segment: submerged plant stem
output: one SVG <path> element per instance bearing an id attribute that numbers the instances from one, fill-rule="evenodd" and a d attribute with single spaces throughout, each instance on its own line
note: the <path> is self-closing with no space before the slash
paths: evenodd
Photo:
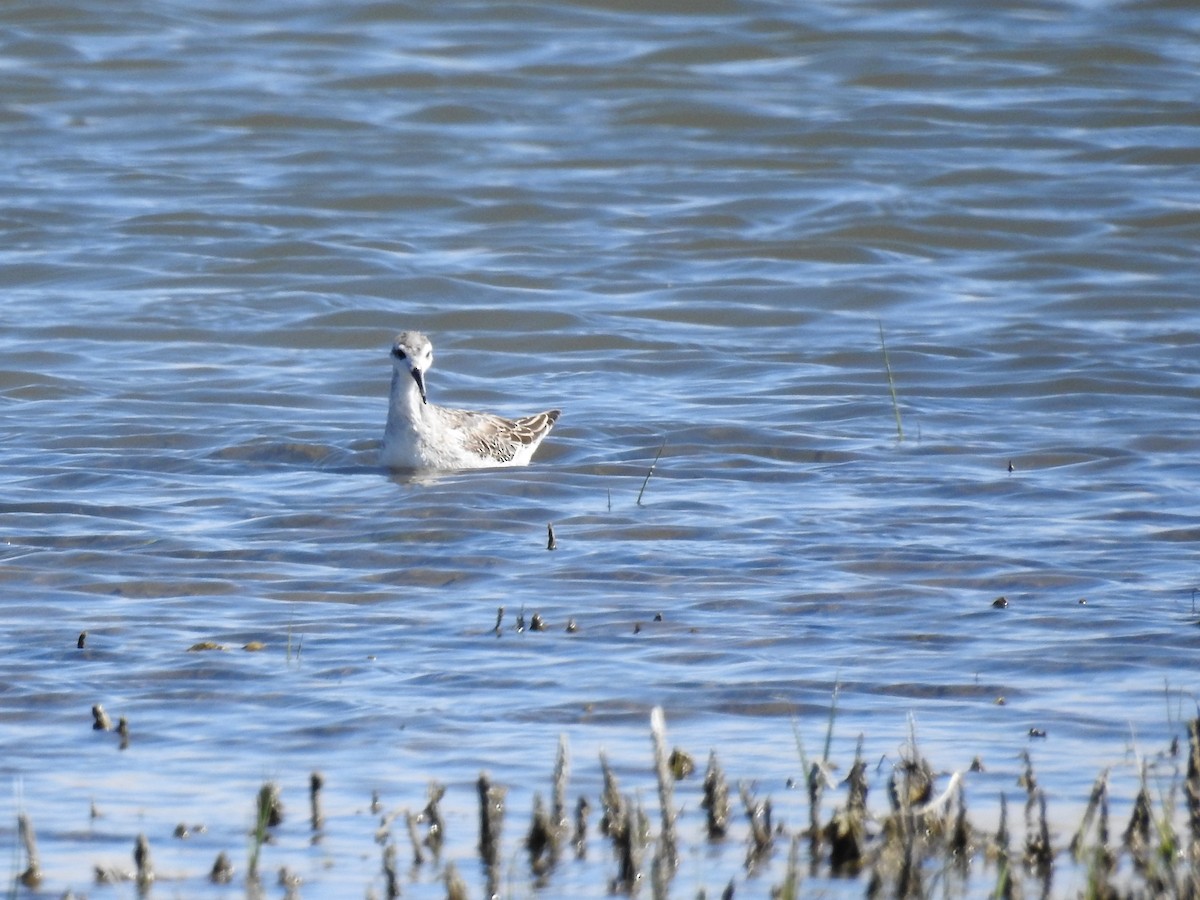
<path id="1" fill-rule="evenodd" d="M 638 506 L 642 506 L 642 497 L 649 481 L 662 454 L 666 444 L 665 437 L 656 455 L 654 460 L 651 464 L 639 492 L 636 503 Z"/>
<path id="2" fill-rule="evenodd" d="M 896 424 L 898 440 L 903 441 L 904 437 L 894 378 L 891 368 L 885 341 L 883 325 L 880 320 L 879 327 L 880 341 Z"/>

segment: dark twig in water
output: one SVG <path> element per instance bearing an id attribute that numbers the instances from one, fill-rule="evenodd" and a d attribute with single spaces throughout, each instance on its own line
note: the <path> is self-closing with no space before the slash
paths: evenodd
<path id="1" fill-rule="evenodd" d="M 499 606 L 497 612 L 497 616 L 495 625 L 493 631 L 499 636 L 501 633 L 501 625 L 505 612 L 505 607 Z"/>
<path id="2" fill-rule="evenodd" d="M 620 791 L 616 776 L 609 764 L 605 753 L 601 750 L 600 761 L 604 783 L 601 799 L 602 811 L 599 827 L 600 833 L 613 838 L 622 827 L 625 817 L 625 800 Z"/>
<path id="3" fill-rule="evenodd" d="M 730 811 L 727 780 L 718 762 L 715 750 L 711 751 L 703 784 L 703 799 L 700 806 L 706 811 L 707 835 L 710 840 L 719 840 L 725 837 L 728 831 Z"/>
<path id="4" fill-rule="evenodd" d="M 549 551 L 557 550 L 557 544 L 552 523 L 547 525 L 548 536 L 547 549 Z"/>
<path id="5" fill-rule="evenodd" d="M 382 817 L 374 835 L 375 842 L 383 846 L 391 839 L 391 833 L 390 831 L 392 822 L 401 814 L 400 809 L 386 814 Z M 378 805 L 373 802 L 372 807 L 372 812 L 376 814 L 379 810 L 375 807 Z M 405 811 L 406 816 L 409 813 Z"/>
<path id="6" fill-rule="evenodd" d="M 616 777 L 609 764 L 605 754 L 601 752 L 600 761 L 604 779 L 604 787 L 601 799 L 603 812 L 600 823 L 600 831 L 610 838 L 619 863 L 617 878 L 610 887 L 614 892 L 632 890 L 641 878 L 642 859 L 648 828 L 645 814 L 639 804 L 635 804 L 621 794 Z"/>
<path id="7" fill-rule="evenodd" d="M 273 782 L 267 782 L 260 790 L 257 798 L 259 817 L 264 820 L 269 827 L 279 826 L 284 820 L 284 812 L 279 785 Z"/>
<path id="8" fill-rule="evenodd" d="M 611 833 L 614 844 L 614 849 L 619 861 L 618 875 L 612 890 L 631 891 L 641 879 L 642 861 L 649 829 L 647 818 L 639 802 L 635 804 L 624 801 L 624 817 L 619 830 Z"/>
<path id="9" fill-rule="evenodd" d="M 961 873 L 965 876 L 969 866 L 969 853 L 971 841 L 971 834 L 967 821 L 965 797 L 962 781 L 952 782 L 954 794 L 956 810 L 953 829 L 951 835 L 950 847 L 954 854 L 955 860 Z"/>
<path id="10" fill-rule="evenodd" d="M 396 852 L 395 845 L 389 842 L 384 848 L 382 864 L 385 881 L 385 895 L 388 900 L 395 900 L 401 896 L 400 884 L 396 864 Z"/>
<path id="11" fill-rule="evenodd" d="M 265 783 L 257 794 L 255 806 L 256 811 L 255 823 L 247 869 L 247 877 L 252 881 L 258 881 L 258 865 L 262 848 L 269 838 L 267 828 L 280 824 L 283 818 L 283 809 L 278 786 L 273 783 Z"/>
<path id="12" fill-rule="evenodd" d="M 1050 843 L 1049 828 L 1046 818 L 1046 804 L 1045 793 L 1038 786 L 1028 751 L 1022 751 L 1025 769 L 1021 779 L 1027 795 L 1025 810 L 1026 828 L 1025 862 L 1028 867 L 1036 870 L 1044 880 L 1049 878 L 1053 861 L 1053 850 Z"/>
<path id="13" fill-rule="evenodd" d="M 553 780 L 552 809 L 552 824 L 554 831 L 556 851 L 570 828 L 567 810 L 567 794 L 570 769 L 570 755 L 566 734 L 560 734 L 558 742 Z"/>
<path id="14" fill-rule="evenodd" d="M 832 736 L 837 713 L 837 705 L 840 692 L 840 680 L 835 682 L 831 696 L 831 700 L 822 758 L 822 764 L 829 765 L 832 743 Z"/>
<path id="15" fill-rule="evenodd" d="M 1106 768 L 1095 781 L 1083 818 L 1078 829 L 1070 842 L 1069 849 L 1073 857 L 1078 861 L 1082 858 L 1084 849 L 1084 842 L 1093 820 L 1107 789 L 1107 784 L 1109 772 Z"/>
<path id="16" fill-rule="evenodd" d="M 298 891 L 303 882 L 303 877 L 294 872 L 285 865 L 279 869 L 277 876 L 278 884 L 285 889 L 284 896 L 285 900 L 297 900 L 298 896 Z"/>
<path id="17" fill-rule="evenodd" d="M 590 804 L 585 796 L 581 796 L 576 804 L 575 819 L 575 828 L 572 840 L 575 850 L 577 859 L 586 858 L 587 830 L 588 817 L 590 810 Z"/>
<path id="18" fill-rule="evenodd" d="M 27 866 L 19 877 L 20 882 L 25 886 L 36 891 L 41 882 L 42 877 L 35 833 L 29 816 L 25 813 L 19 813 L 18 818 L 18 825 L 19 835 L 24 848 Z"/>
<path id="19" fill-rule="evenodd" d="M 409 836 L 413 854 L 413 866 L 421 866 L 424 861 L 424 854 L 420 837 L 418 831 L 418 817 L 410 811 L 405 812 L 406 829 Z"/>
<path id="20" fill-rule="evenodd" d="M 773 892 L 772 896 L 781 900 L 797 900 L 800 896 L 800 884 L 801 880 L 800 867 L 800 853 L 801 839 L 799 835 L 794 835 L 789 852 L 784 883 Z M 731 898 L 733 885 L 731 881 L 728 892 Z"/>
<path id="21" fill-rule="evenodd" d="M 666 443 L 665 437 L 654 460 L 651 464 L 639 492 L 636 503 L 640 507 L 642 504 L 642 498 L 647 485 L 664 450 Z"/>
<path id="22" fill-rule="evenodd" d="M 552 867 L 557 855 L 557 845 L 553 826 L 540 793 L 535 792 L 533 800 L 533 808 L 530 828 L 525 841 L 525 846 L 529 853 L 531 871 L 538 876 L 545 875 Z"/>
<path id="23" fill-rule="evenodd" d="M 1140 871 L 1146 871 L 1151 867 L 1152 851 L 1151 829 L 1153 821 L 1152 805 L 1147 780 L 1147 768 L 1144 760 L 1141 767 L 1139 791 L 1135 800 L 1128 825 L 1123 835 L 1123 842 L 1129 850 L 1135 866 Z"/>
<path id="24" fill-rule="evenodd" d="M 830 707 L 821 759 L 809 762 L 804 746 L 798 723 L 793 719 L 792 726 L 797 749 L 802 768 L 805 774 L 805 784 L 809 801 L 809 823 L 810 857 L 815 860 L 820 856 L 822 839 L 825 833 L 820 824 L 821 799 L 824 789 L 832 784 L 829 774 L 831 766 L 830 759 L 833 732 L 837 714 L 837 704 L 841 681 L 835 683 L 831 697 Z"/>
<path id="25" fill-rule="evenodd" d="M 867 814 L 866 801 L 868 790 L 866 774 L 866 765 L 862 757 L 861 737 L 856 749 L 855 760 L 845 781 L 848 788 L 848 796 L 845 806 L 838 809 L 823 830 L 822 835 L 828 844 L 831 870 L 835 875 L 853 875 L 860 871 L 866 851 L 866 838 Z"/>
<path id="26" fill-rule="evenodd" d="M 1115 897 L 1119 895 L 1110 882 L 1110 876 L 1115 871 L 1116 857 L 1109 846 L 1108 805 L 1107 801 L 1108 783 L 1108 770 L 1104 770 L 1094 784 L 1082 822 L 1070 844 L 1070 852 L 1075 861 L 1087 865 L 1089 884 L 1087 895 L 1093 897 Z M 1093 819 L 1097 820 L 1095 844 L 1085 847 L 1085 840 Z M 1138 866 L 1138 849 L 1128 842 L 1129 832 L 1126 833 L 1126 842 Z M 1138 808 L 1135 804 L 1134 817 L 1138 815 Z M 1132 819 L 1129 827 L 1133 828 L 1134 823 Z M 1139 802 L 1143 795 L 1139 793 Z"/>
<path id="27" fill-rule="evenodd" d="M 760 801 L 751 794 L 749 786 L 744 782 L 739 782 L 739 791 L 750 827 L 751 841 L 747 854 L 746 863 L 747 870 L 752 871 L 769 857 L 773 843 L 773 830 L 771 820 L 771 804 L 769 798 Z"/>
<path id="28" fill-rule="evenodd" d="M 939 798 L 932 800 L 935 776 L 929 762 L 920 754 L 914 733 L 888 778 L 888 798 L 892 810 L 883 823 L 885 842 L 874 867 L 873 878 L 895 884 L 894 895 L 900 897 L 925 896 L 925 871 L 922 862 L 932 847 L 931 836 L 937 835 L 939 841 L 944 839 L 947 827 L 943 810 L 961 776 L 956 773 L 949 789 Z"/>
<path id="29" fill-rule="evenodd" d="M 434 781 L 428 787 L 428 802 L 419 817 L 427 823 L 427 831 L 424 843 L 432 851 L 435 861 L 439 858 L 444 841 L 445 833 L 445 824 L 438 805 L 444 796 L 446 789 L 441 783 Z"/>
<path id="30" fill-rule="evenodd" d="M 1011 862 L 1010 839 L 1007 821 L 1008 814 L 1007 805 L 1007 796 L 1001 792 L 1000 799 L 1000 809 L 999 824 L 995 840 L 997 851 L 997 882 L 991 896 L 998 898 L 1010 898 L 1013 894 L 1012 867 Z"/>
<path id="31" fill-rule="evenodd" d="M 447 900 L 467 900 L 468 896 L 466 885 L 452 862 L 447 865 L 444 876 Z M 488 896 L 497 896 L 494 893 Z"/>
<path id="32" fill-rule="evenodd" d="M 501 834 L 505 805 L 506 788 L 492 784 L 486 773 L 482 773 L 477 782 L 477 789 L 480 805 L 480 839 L 479 850 L 487 872 L 489 896 L 495 896 L 499 885 L 501 850 Z"/>
<path id="33" fill-rule="evenodd" d="M 143 887 L 151 883 L 154 879 L 154 874 L 151 859 L 150 849 L 148 841 L 144 834 L 138 834 L 133 855 L 137 870 L 136 876 L 138 884 Z"/>
<path id="34" fill-rule="evenodd" d="M 1184 791 L 1188 812 L 1190 839 L 1193 845 L 1200 845 L 1200 717 L 1189 721 L 1189 754 Z"/>
<path id="35" fill-rule="evenodd" d="M 1026 792 L 1025 818 L 1026 824 L 1025 864 L 1030 868 L 1035 869 L 1044 880 L 1049 877 L 1053 859 L 1053 850 L 1050 844 L 1048 824 L 1046 820 L 1045 794 L 1038 786 L 1030 755 L 1027 750 L 1021 753 L 1025 768 L 1020 781 Z"/>
<path id="36" fill-rule="evenodd" d="M 209 874 L 210 881 L 216 884 L 229 884 L 233 879 L 235 872 L 234 866 L 226 853 L 222 850 L 218 855 Z"/>
<path id="37" fill-rule="evenodd" d="M 881 346 L 897 428 L 898 440 L 903 441 L 904 437 L 895 384 L 884 337 L 884 332 L 882 321 L 878 321 Z"/>
<path id="38" fill-rule="evenodd" d="M 92 707 L 93 721 L 93 730 L 99 730 L 108 731 L 112 729 L 112 723 L 110 718 L 103 708 L 101 704 L 96 704 Z"/>
<path id="39" fill-rule="evenodd" d="M 312 831 L 319 831 L 323 827 L 324 819 L 320 799 L 320 792 L 324 785 L 324 779 L 320 772 L 313 771 L 310 776 L 310 803 L 311 811 L 310 822 Z"/>
<path id="40" fill-rule="evenodd" d="M 674 807 L 672 774 L 668 757 L 663 708 L 655 706 L 651 713 L 651 731 L 661 819 L 661 829 L 657 859 L 668 872 L 673 873 L 678 864 L 677 842 L 675 829 L 676 811 Z"/>

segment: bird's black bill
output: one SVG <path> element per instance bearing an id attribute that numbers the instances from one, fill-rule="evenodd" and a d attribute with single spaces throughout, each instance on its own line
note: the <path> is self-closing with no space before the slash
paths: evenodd
<path id="1" fill-rule="evenodd" d="M 423 375 L 420 369 L 413 368 L 411 371 L 412 376 L 416 383 L 423 402 L 427 404 L 426 390 Z"/>

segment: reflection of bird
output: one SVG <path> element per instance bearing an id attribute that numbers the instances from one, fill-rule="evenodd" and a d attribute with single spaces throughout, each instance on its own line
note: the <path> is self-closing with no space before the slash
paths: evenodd
<path id="1" fill-rule="evenodd" d="M 426 375 L 433 362 L 432 344 L 421 332 L 403 332 L 396 337 L 391 353 L 393 366 L 388 415 L 380 460 L 387 467 L 423 469 L 456 469 L 526 465 L 541 442 L 549 432 L 561 413 L 556 409 L 513 420 L 486 413 L 441 407 L 427 402 Z"/>

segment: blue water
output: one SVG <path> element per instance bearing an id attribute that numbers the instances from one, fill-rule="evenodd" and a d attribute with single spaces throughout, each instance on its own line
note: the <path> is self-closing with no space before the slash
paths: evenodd
<path id="1" fill-rule="evenodd" d="M 571 793 L 598 805 L 601 749 L 656 818 L 648 713 L 661 704 L 671 742 L 755 785 L 790 834 L 808 824 L 801 758 L 820 754 L 832 714 L 832 753 L 844 774 L 861 734 L 881 815 L 887 778 L 911 735 L 942 773 L 985 762 L 965 783 L 974 821 L 994 828 L 1001 792 L 1020 804 L 1021 751 L 1030 751 L 1063 849 L 1100 770 L 1113 766 L 1113 815 L 1128 815 L 1140 756 L 1160 752 L 1195 713 L 1200 368 L 1196 249 L 1200 244 L 1200 14 L 1175 3 L 1099 3 L 930 7 L 903 3 L 505 4 L 139 4 L 125 15 L 91 0 L 10 4 L 0 11 L 1 132 L 0 527 L 0 770 L 14 785 L 0 834 L 14 844 L 18 809 L 37 826 L 46 895 L 135 896 L 134 884 L 92 885 L 94 865 L 130 868 L 135 835 L 148 835 L 159 874 L 153 897 L 242 894 L 255 791 L 279 781 L 289 815 L 262 857 L 267 895 L 281 866 L 303 875 L 305 897 L 383 896 L 376 830 L 387 811 L 422 809 L 430 780 L 447 784 L 444 859 L 404 872 L 404 896 L 440 897 L 448 861 L 481 896 L 475 780 L 483 769 L 508 788 L 504 882 L 516 896 L 536 892 L 521 845 L 535 791 L 546 798 L 560 734 L 571 746 Z M 423 329 L 434 342 L 433 402 L 516 415 L 561 406 L 563 417 L 528 469 L 413 476 L 378 467 L 393 333 Z M 786 841 L 763 871 L 744 872 L 744 817 L 723 847 L 704 843 L 696 777 L 675 786 L 686 841 L 676 892 L 765 896 L 783 877 Z M 616 870 L 593 814 L 587 859 L 560 863 L 541 892 L 604 897 Z M 311 770 L 325 774 L 326 827 L 313 843 L 304 799 Z M 130 745 L 90 728 L 93 703 L 129 721 Z M 222 849 L 239 869 L 231 888 L 210 886 L 207 872 Z M 814 887 L 856 897 L 865 884 L 817 877 Z M 407 861 L 402 816 L 387 832 Z M 206 826 L 186 841 L 171 837 L 178 823 Z M 538 612 L 548 630 L 516 632 Z"/>

